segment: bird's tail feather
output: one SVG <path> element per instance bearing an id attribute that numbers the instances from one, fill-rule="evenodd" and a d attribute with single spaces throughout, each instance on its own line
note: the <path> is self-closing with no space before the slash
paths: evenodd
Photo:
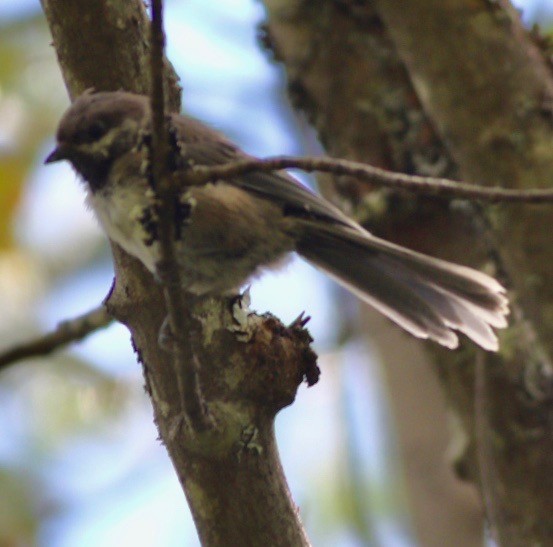
<path id="1" fill-rule="evenodd" d="M 492 327 L 501 328 L 507 326 L 508 303 L 504 288 L 494 279 L 478 271 L 420 254 L 377 238 L 363 230 L 344 226 L 326 226 L 316 222 L 306 220 L 302 222 L 302 236 L 297 246 L 299 254 L 326 272 L 344 286 L 409 332 L 420 338 L 429 338 L 449 348 L 457 348 L 458 340 L 454 330 L 462 332 L 486 350 L 497 351 L 498 342 Z"/>

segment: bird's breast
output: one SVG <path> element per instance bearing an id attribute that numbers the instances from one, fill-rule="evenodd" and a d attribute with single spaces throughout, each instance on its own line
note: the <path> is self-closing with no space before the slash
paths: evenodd
<path id="1" fill-rule="evenodd" d="M 182 194 L 181 203 L 189 212 L 179 220 L 183 223 L 175 233 L 179 235 L 174 243 L 183 285 L 186 289 L 196 293 L 223 293 L 240 287 L 251 277 L 261 273 L 264 267 L 274 265 L 295 247 L 293 232 L 282 212 L 281 207 L 228 184 L 220 183 L 191 188 Z M 128 177 L 103 186 L 100 191 L 89 192 L 87 200 L 108 237 L 142 262 L 153 274 L 160 257 L 156 214 L 153 208 L 153 192 L 143 177 Z"/>

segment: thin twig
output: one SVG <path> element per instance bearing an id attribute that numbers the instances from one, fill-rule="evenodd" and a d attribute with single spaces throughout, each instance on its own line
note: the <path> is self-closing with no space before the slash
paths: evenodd
<path id="1" fill-rule="evenodd" d="M 183 411 L 195 428 L 202 427 L 205 421 L 195 358 L 190 342 L 185 336 L 192 334 L 192 326 L 188 315 L 182 311 L 186 309 L 174 246 L 175 236 L 175 221 L 178 217 L 178 190 L 173 183 L 168 167 L 170 153 L 169 142 L 169 131 L 166 120 L 163 68 L 165 37 L 163 29 L 163 0 L 153 0 L 151 5 L 152 13 L 151 38 L 151 73 L 152 89 L 151 98 L 152 120 L 152 144 L 150 154 L 150 161 L 152 176 L 152 185 L 155 190 L 159 206 L 158 221 L 160 249 L 161 258 L 156 267 L 164 285 L 164 294 L 172 336 L 172 356 L 178 389 Z"/>
<path id="2" fill-rule="evenodd" d="M 496 502 L 497 496 L 494 491 L 495 485 L 499 484 L 492 447 L 492 435 L 489 420 L 489 398 L 487 382 L 487 365 L 484 352 L 478 352 L 475 365 L 474 408 L 474 420 L 477 462 L 479 471 L 481 492 L 489 527 L 489 532 L 493 540 L 499 545 L 497 531 L 499 526 L 500 510 Z"/>
<path id="3" fill-rule="evenodd" d="M 311 172 L 316 171 L 349 176 L 377 185 L 451 199 L 465 199 L 485 201 L 489 203 L 512 202 L 543 204 L 553 202 L 553 189 L 539 189 L 523 191 L 510 189 L 483 187 L 443 178 L 427 177 L 393 172 L 358 162 L 324 157 L 307 157 L 277 156 L 264 159 L 246 159 L 215 166 L 198 166 L 194 168 L 192 184 L 202 184 L 209 181 L 223 180 L 257 171 L 268 172 L 293 168 Z"/>
<path id="4" fill-rule="evenodd" d="M 27 358 L 47 355 L 67 344 L 72 342 L 79 341 L 97 330 L 108 326 L 113 320 L 103 304 L 74 319 L 67 320 L 59 323 L 56 329 L 49 333 L 36 338 L 36 339 L 24 342 L 7 350 L 0 354 L 0 371 L 17 362 Z"/>

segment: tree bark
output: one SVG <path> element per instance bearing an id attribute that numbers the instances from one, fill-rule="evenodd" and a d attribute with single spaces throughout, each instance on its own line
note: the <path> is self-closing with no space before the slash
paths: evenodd
<path id="1" fill-rule="evenodd" d="M 147 390 L 153 403 L 155 420 L 190 505 L 202 544 L 212 546 L 247 545 L 309 545 L 298 512 L 291 498 L 280 463 L 274 437 L 274 418 L 278 410 L 292 403 L 298 386 L 306 376 L 313 383 L 317 377 L 316 357 L 309 347 L 311 340 L 300 321 L 288 328 L 271 316 L 258 317 L 240 310 L 238 315 L 231 312 L 238 304 L 230 299 L 193 302 L 180 312 L 190 315 L 190 322 L 195 325 L 194 356 L 200 363 L 199 381 L 212 423 L 206 431 L 194 432 L 180 413 L 181 405 L 171 355 L 161 350 L 158 343 L 159 330 L 166 313 L 161 289 L 141 264 L 112 244 L 116 275 L 115 286 L 107 302 L 109 313 L 129 327 L 135 349 L 143 367 Z M 41 0 L 70 97 L 74 97 L 90 87 L 98 91 L 123 89 L 140 93 L 149 93 L 149 23 L 142 1 Z M 165 70 L 169 109 L 179 110 L 180 92 L 175 73 L 168 63 Z"/>
<path id="2" fill-rule="evenodd" d="M 548 185 L 553 176 L 551 101 L 552 77 L 544 56 L 522 27 L 517 14 L 507 2 L 474 2 L 467 0 L 377 0 L 373 2 L 266 0 L 268 19 L 265 29 L 265 42 L 286 68 L 292 101 L 309 116 L 329 154 L 412 173 L 457 177 L 476 183 L 524 189 Z M 437 371 L 449 403 L 456 411 L 469 439 L 467 452 L 457 461 L 456 471 L 478 484 L 493 534 L 502 545 L 549 544 L 553 533 L 553 369 L 550 358 L 553 342 L 553 260 L 550 234 L 553 212 L 547 207 L 503 206 L 483 211 L 478 205 L 406 198 L 385 192 L 373 192 L 366 186 L 341 178 L 334 182 L 340 199 L 380 235 L 427 253 L 485 268 L 508 284 L 514 304 L 510 329 L 502 334 L 499 355 L 483 354 L 467 343 L 455 354 L 426 345 L 427 356 Z"/>

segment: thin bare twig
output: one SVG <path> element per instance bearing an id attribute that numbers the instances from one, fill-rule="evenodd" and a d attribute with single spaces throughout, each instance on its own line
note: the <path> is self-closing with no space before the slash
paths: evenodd
<path id="1" fill-rule="evenodd" d="M 482 495 L 489 527 L 489 532 L 493 540 L 499 545 L 497 532 L 501 517 L 500 510 L 496 501 L 497 497 L 494 492 L 499 479 L 498 478 L 492 446 L 492 438 L 489 420 L 489 401 L 487 381 L 487 371 L 484 353 L 479 351 L 476 356 L 474 396 L 474 415 L 476 450 Z"/>
<path id="2" fill-rule="evenodd" d="M 496 187 L 484 187 L 443 178 L 427 177 L 393 172 L 358 162 L 324 157 L 307 157 L 277 156 L 264 159 L 252 158 L 215 166 L 194 166 L 192 184 L 202 184 L 209 181 L 224 180 L 256 171 L 268 172 L 294 168 L 310 172 L 316 171 L 349 176 L 377 185 L 451 199 L 465 199 L 485 201 L 489 203 L 514 202 L 540 204 L 553 203 L 553 189 L 539 189 L 523 191 Z"/>
<path id="3" fill-rule="evenodd" d="M 97 330 L 108 326 L 113 320 L 103 304 L 76 318 L 60 322 L 55 330 L 47 334 L 13 347 L 0 354 L 0 371 L 17 362 L 27 358 L 47 355 L 67 344 L 72 342 L 79 341 Z"/>
<path id="4" fill-rule="evenodd" d="M 172 355 L 177 384 L 183 410 L 195 428 L 201 427 L 205 424 L 202 400 L 198 382 L 197 366 L 190 342 L 186 337 L 191 335 L 192 327 L 188 314 L 183 313 L 185 302 L 174 248 L 175 234 L 175 221 L 178 217 L 178 190 L 173 183 L 168 167 L 170 154 L 169 141 L 169 132 L 165 110 L 165 99 L 163 69 L 165 38 L 163 27 L 163 0 L 153 0 L 151 6 L 152 13 L 151 36 L 151 75 L 152 87 L 151 98 L 152 120 L 152 144 L 150 152 L 150 161 L 152 177 L 152 185 L 155 190 L 159 206 L 158 223 L 161 259 L 156 267 L 164 285 L 164 294 L 172 336 Z"/>

